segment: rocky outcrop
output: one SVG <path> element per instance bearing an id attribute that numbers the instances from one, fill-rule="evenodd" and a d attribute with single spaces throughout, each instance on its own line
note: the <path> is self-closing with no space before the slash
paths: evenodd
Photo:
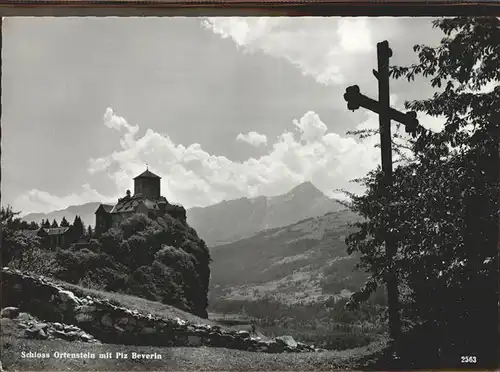
<path id="1" fill-rule="evenodd" d="M 16 322 L 21 329 L 24 329 L 24 335 L 26 338 L 43 340 L 50 339 L 62 339 L 68 341 L 77 341 L 91 343 L 100 343 L 95 338 L 78 327 L 74 325 L 63 324 L 58 322 L 44 322 L 27 313 L 20 313 L 19 309 L 14 307 L 10 307 L 2 309 L 2 316 L 11 319 Z M 7 309 L 11 310 L 7 314 L 3 311 Z"/>
<path id="2" fill-rule="evenodd" d="M 63 323 L 77 328 L 68 331 L 81 331 L 94 337 L 101 342 L 108 343 L 151 346 L 198 346 L 221 347 L 270 353 L 319 351 L 313 347 L 297 342 L 290 336 L 279 337 L 275 340 L 264 340 L 259 337 L 254 337 L 247 331 L 226 330 L 218 326 L 212 326 L 205 324 L 194 324 L 178 318 L 166 319 L 150 314 L 142 314 L 137 311 L 114 305 L 108 301 L 91 297 L 79 298 L 72 292 L 50 282 L 42 277 L 24 274 L 18 271 L 7 268 L 2 268 L 2 290 L 4 298 L 4 305 L 18 307 L 20 311 L 29 313 L 48 322 L 40 327 L 45 334 L 53 334 L 60 336 L 58 327 Z"/>

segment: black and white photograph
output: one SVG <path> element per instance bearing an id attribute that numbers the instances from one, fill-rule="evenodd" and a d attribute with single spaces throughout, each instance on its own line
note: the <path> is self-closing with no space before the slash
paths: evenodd
<path id="1" fill-rule="evenodd" d="M 0 371 L 327 371 L 338 370 L 497 369 L 500 365 L 499 329 L 499 232 L 500 18 L 493 17 L 199 16 L 180 17 L 3 17 L 1 36 L 1 344 Z"/>

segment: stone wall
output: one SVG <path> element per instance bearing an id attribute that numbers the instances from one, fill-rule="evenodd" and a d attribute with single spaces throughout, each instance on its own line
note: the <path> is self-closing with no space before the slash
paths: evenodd
<path id="1" fill-rule="evenodd" d="M 8 268 L 2 268 L 2 285 L 3 307 L 14 306 L 47 322 L 59 322 L 76 326 L 102 342 L 108 343 L 151 346 L 198 346 L 221 347 L 251 351 L 256 351 L 272 353 L 287 352 L 302 352 L 321 351 L 311 346 L 296 342 L 289 336 L 278 337 L 274 340 L 263 340 L 258 337 L 252 337 L 249 332 L 231 330 L 205 324 L 194 324 L 178 318 L 172 319 L 167 319 L 149 314 L 141 314 L 137 311 L 113 305 L 109 301 L 90 297 L 81 298 L 42 277 L 27 274 Z"/>

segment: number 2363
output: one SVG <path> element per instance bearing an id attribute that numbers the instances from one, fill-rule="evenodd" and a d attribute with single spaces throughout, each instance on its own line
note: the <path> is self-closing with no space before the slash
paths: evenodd
<path id="1" fill-rule="evenodd" d="M 473 364 L 477 362 L 477 360 L 476 356 L 461 356 L 461 363 L 464 363 Z"/>

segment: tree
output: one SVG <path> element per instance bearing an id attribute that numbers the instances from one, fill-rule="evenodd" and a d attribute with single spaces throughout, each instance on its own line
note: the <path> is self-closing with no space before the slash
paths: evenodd
<path id="1" fill-rule="evenodd" d="M 66 218 L 63 215 L 62 221 L 61 219 L 60 227 L 70 227 L 70 225 Z"/>
<path id="2" fill-rule="evenodd" d="M 37 230 L 41 227 L 35 222 L 33 221 L 29 223 L 29 227 L 27 227 L 31 230 Z"/>
<path id="3" fill-rule="evenodd" d="M 83 236 L 85 232 L 85 228 L 80 216 L 76 215 L 73 224 L 73 229 L 75 236 L 76 239 L 78 239 Z"/>
<path id="4" fill-rule="evenodd" d="M 89 225 L 87 230 L 87 234 L 89 238 L 92 238 L 93 236 L 93 231 L 91 225 Z"/>
<path id="5" fill-rule="evenodd" d="M 42 227 L 46 228 L 50 228 L 51 224 L 50 226 L 50 223 L 48 219 L 43 222 L 42 223 Z"/>
<path id="6" fill-rule="evenodd" d="M 56 219 L 54 219 L 51 225 L 51 228 L 55 228 L 59 227 L 57 222 Z"/>
<path id="7" fill-rule="evenodd" d="M 387 272 L 396 272 L 401 283 L 403 319 L 407 327 L 416 333 L 420 329 L 425 338 L 420 351 L 425 349 L 428 355 L 441 353 L 451 359 L 440 358 L 443 367 L 460 366 L 460 355 L 474 355 L 477 359 L 476 367 L 493 367 L 497 335 L 491 321 L 497 321 L 498 281 L 497 263 L 499 180 L 499 127 L 500 86 L 488 90 L 487 86 L 500 82 L 500 21 L 496 18 L 481 18 L 459 17 L 452 19 L 440 19 L 432 23 L 445 34 L 439 47 L 415 46 L 414 50 L 418 53 L 419 63 L 406 67 L 393 67 L 391 73 L 394 78 L 406 78 L 411 82 L 418 74 L 430 78 L 431 86 L 441 90 L 428 99 L 404 103 L 406 108 L 431 115 L 444 117 L 445 130 L 437 134 L 420 128 L 417 140 L 408 140 L 404 146 L 396 145 L 395 151 L 400 154 L 403 147 L 410 149 L 410 156 L 404 157 L 394 172 L 394 185 L 391 190 L 390 204 L 380 197 L 381 171 L 377 169 L 358 181 L 368 187 L 365 196 L 352 195 L 352 209 L 367 219 L 357 224 L 358 230 L 347 237 L 348 252 L 361 252 L 359 267 L 371 273 L 371 277 L 363 288 L 353 296 L 349 304 L 353 306 L 365 300 L 383 283 Z M 391 222 L 389 227 L 398 242 L 398 251 L 394 262 L 385 262 L 382 222 L 387 220 Z"/>
<path id="8" fill-rule="evenodd" d="M 31 249 L 39 245 L 39 238 L 31 234 L 26 234 L 26 232 L 19 229 L 19 218 L 14 218 L 21 212 L 14 212 L 10 206 L 5 207 L 1 207 L 0 210 L 1 254 L 2 264 L 7 265 L 14 258 L 24 251 Z"/>

